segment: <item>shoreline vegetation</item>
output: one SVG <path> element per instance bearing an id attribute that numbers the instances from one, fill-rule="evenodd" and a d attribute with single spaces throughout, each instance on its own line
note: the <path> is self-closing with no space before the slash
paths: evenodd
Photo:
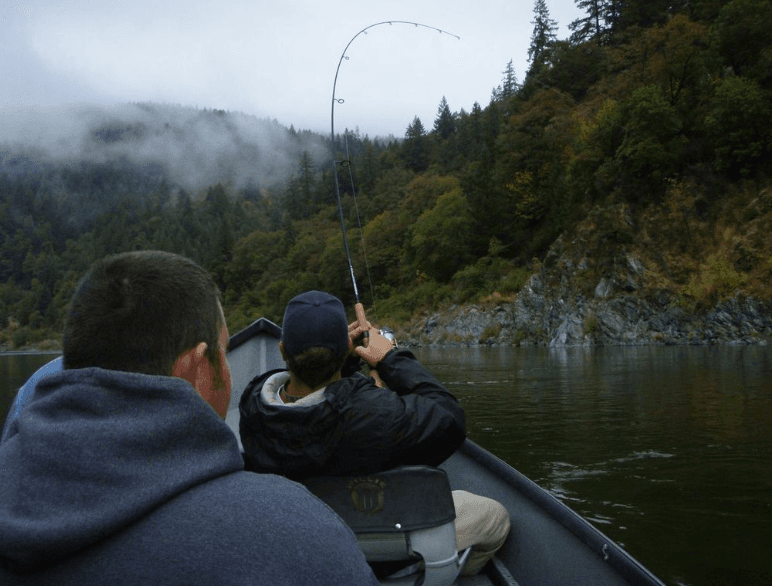
<path id="1" fill-rule="evenodd" d="M 646 222 L 634 224 L 625 205 L 595 212 L 587 222 L 580 223 L 572 233 L 561 235 L 549 249 L 543 262 L 533 260 L 533 272 L 525 278 L 521 271 L 507 272 L 482 271 L 485 282 L 495 278 L 501 284 L 523 283 L 515 290 L 478 295 L 473 303 L 452 303 L 438 295 L 436 306 L 431 295 L 423 307 L 416 307 L 416 290 L 397 296 L 368 309 L 371 321 L 393 328 L 401 344 L 408 347 L 437 346 L 489 346 L 500 345 L 534 347 L 680 345 L 768 345 L 772 339 L 772 301 L 759 298 L 767 284 L 753 280 L 757 276 L 736 271 L 729 259 L 731 252 L 722 240 L 718 252 L 708 256 L 708 261 L 685 273 L 690 277 L 680 284 L 662 275 L 669 270 L 653 261 L 646 241 L 623 231 L 646 232 Z M 61 336 L 44 328 L 18 337 L 7 330 L 0 330 L 0 352 L 60 352 Z M 618 247 L 606 247 L 609 231 L 629 244 Z M 724 230 L 724 239 L 731 237 L 735 248 L 743 249 L 743 238 L 733 237 L 729 228 Z M 762 232 L 772 237 L 766 218 L 762 227 L 750 226 L 750 233 Z M 621 226 L 598 228 L 600 215 Z M 647 220 L 666 232 L 668 225 L 656 216 Z M 230 325 L 236 322 L 231 307 L 225 311 Z M 233 332 L 247 326 L 252 320 L 237 325 Z M 483 261 L 484 268 L 491 269 L 489 261 Z M 405 307 L 416 308 L 411 314 Z M 690 233 L 698 233 L 696 225 Z"/>
<path id="2" fill-rule="evenodd" d="M 654 313 L 649 305 L 631 296 L 623 296 L 607 304 L 597 304 L 554 314 L 549 317 L 522 310 L 528 303 L 544 304 L 544 298 L 532 289 L 539 286 L 539 278 L 535 276 L 529 282 L 529 291 L 513 300 L 492 299 L 483 303 L 449 307 L 414 317 L 406 324 L 394 327 L 400 345 L 406 347 L 465 347 L 488 346 L 537 347 L 570 347 L 680 345 L 771 345 L 772 338 L 772 306 L 753 298 L 746 298 L 739 294 L 710 311 L 699 314 L 690 314 L 675 306 Z M 47 334 L 44 340 L 15 347 L 5 343 L 0 345 L 0 355 L 35 353 L 44 354 L 61 354 L 61 340 Z M 541 329 L 532 326 L 545 320 L 551 323 L 552 329 Z M 623 313 L 632 313 L 633 319 L 624 320 Z"/>
<path id="3" fill-rule="evenodd" d="M 57 349 L 66 307 L 81 276 L 96 259 L 126 250 L 157 249 L 184 254 L 211 272 L 221 290 L 230 331 L 238 332 L 260 316 L 280 322 L 287 301 L 303 290 L 322 289 L 339 297 L 347 308 L 355 304 L 340 226 L 341 215 L 350 235 L 352 258 L 370 321 L 391 327 L 405 345 L 507 344 L 525 346 L 689 344 L 765 344 L 772 334 L 772 35 L 772 4 L 767 0 L 579 2 L 588 13 L 570 25 L 571 37 L 559 40 L 544 1 L 535 3 L 529 70 L 520 81 L 509 62 L 487 105 L 454 111 L 442 96 L 432 126 L 415 117 L 401 138 L 372 138 L 347 129 L 335 138 L 235 112 L 143 103 L 55 112 L 62 120 L 29 118 L 28 138 L 0 139 L 0 350 Z M 335 204 L 331 157 L 343 163 L 340 210 Z"/>

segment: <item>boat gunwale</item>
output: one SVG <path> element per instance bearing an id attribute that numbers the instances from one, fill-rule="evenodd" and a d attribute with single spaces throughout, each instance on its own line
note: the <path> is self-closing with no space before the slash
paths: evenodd
<path id="1" fill-rule="evenodd" d="M 230 336 L 228 344 L 227 352 L 231 352 L 262 332 L 266 333 L 278 340 L 281 338 L 281 328 L 272 321 L 264 317 L 261 317 L 250 324 L 249 326 Z"/>
<path id="2" fill-rule="evenodd" d="M 496 475 L 506 485 L 519 492 L 530 500 L 541 510 L 573 534 L 629 583 L 653 586 L 666 586 L 661 580 L 612 539 L 607 536 L 585 518 L 558 499 L 547 490 L 472 440 L 468 438 L 459 449 L 460 453 L 474 461 L 490 473 Z"/>

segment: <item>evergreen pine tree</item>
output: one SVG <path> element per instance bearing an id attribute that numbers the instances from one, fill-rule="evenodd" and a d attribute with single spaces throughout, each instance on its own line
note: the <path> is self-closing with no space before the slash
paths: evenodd
<path id="1" fill-rule="evenodd" d="M 407 127 L 402 148 L 402 158 L 409 167 L 416 172 L 424 171 L 428 167 L 429 159 L 427 140 L 427 134 L 420 119 L 417 115 L 411 124 Z"/>
<path id="2" fill-rule="evenodd" d="M 576 44 L 591 40 L 599 42 L 603 42 L 603 36 L 606 30 L 606 22 L 604 16 L 607 9 L 608 0 L 574 0 L 577 7 L 586 11 L 586 15 L 582 18 L 576 20 L 569 24 L 569 28 L 572 32 L 571 41 Z"/>
<path id="3" fill-rule="evenodd" d="M 528 60 L 531 64 L 531 71 L 540 67 L 546 60 L 546 51 L 552 43 L 556 40 L 557 22 L 551 19 L 545 0 L 535 0 L 534 7 L 534 20 L 530 22 L 534 27 L 528 52 Z"/>
<path id="4" fill-rule="evenodd" d="M 450 110 L 446 98 L 443 96 L 438 109 L 437 118 L 435 119 L 433 131 L 443 139 L 447 139 L 455 130 L 455 123 L 453 115 Z"/>
<path id="5" fill-rule="evenodd" d="M 510 60 L 507 65 L 503 73 L 502 85 L 501 83 L 500 97 L 505 100 L 512 97 L 516 94 L 518 87 L 518 83 L 512 60 Z"/>

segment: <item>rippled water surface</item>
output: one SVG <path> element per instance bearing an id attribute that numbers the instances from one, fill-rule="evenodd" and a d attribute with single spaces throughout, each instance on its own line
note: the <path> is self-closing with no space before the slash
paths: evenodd
<path id="1" fill-rule="evenodd" d="M 502 348 L 419 349 L 414 352 L 460 400 L 466 409 L 469 436 L 551 492 L 623 546 L 668 584 L 693 586 L 715 584 L 772 584 L 772 424 L 772 349 L 764 347 L 667 347 L 663 348 L 536 349 Z"/>
<path id="2" fill-rule="evenodd" d="M 772 347 L 670 347 L 660 348 L 540 349 L 500 348 L 419 349 L 414 352 L 460 400 L 466 409 L 469 436 L 553 493 L 629 551 L 671 586 L 744 585 L 772 585 L 772 563 L 768 555 L 772 545 Z M 52 355 L 0 355 L 0 414 L 3 418 L 16 388 Z"/>

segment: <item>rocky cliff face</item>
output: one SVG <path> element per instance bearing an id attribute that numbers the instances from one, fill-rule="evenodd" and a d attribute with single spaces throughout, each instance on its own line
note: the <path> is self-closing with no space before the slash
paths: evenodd
<path id="1" fill-rule="evenodd" d="M 453 306 L 444 311 L 421 316 L 396 334 L 404 345 L 491 345 L 552 346 L 726 344 L 766 344 L 772 337 L 772 303 L 744 295 L 740 290 L 709 308 L 700 308 L 684 299 L 673 284 L 662 278 L 663 268 L 635 249 L 622 234 L 621 241 L 609 242 L 607 238 L 593 239 L 580 232 L 568 245 L 561 236 L 554 244 L 546 257 L 518 294 L 512 298 L 466 306 Z M 632 221 L 622 213 L 619 222 L 632 229 Z"/>
<path id="2" fill-rule="evenodd" d="M 625 291 L 611 293 L 608 281 L 600 282 L 593 297 L 563 295 L 568 291 L 547 289 L 542 275 L 534 274 L 519 295 L 512 302 L 502 302 L 488 309 L 477 305 L 452 307 L 445 313 L 436 312 L 418 320 L 396 335 L 404 345 L 490 345 L 495 344 L 556 347 L 565 346 L 680 344 L 765 344 L 772 336 L 772 308 L 768 302 L 736 296 L 719 304 L 709 312 L 691 313 L 682 308 L 665 292 L 657 297 L 647 299 Z"/>

